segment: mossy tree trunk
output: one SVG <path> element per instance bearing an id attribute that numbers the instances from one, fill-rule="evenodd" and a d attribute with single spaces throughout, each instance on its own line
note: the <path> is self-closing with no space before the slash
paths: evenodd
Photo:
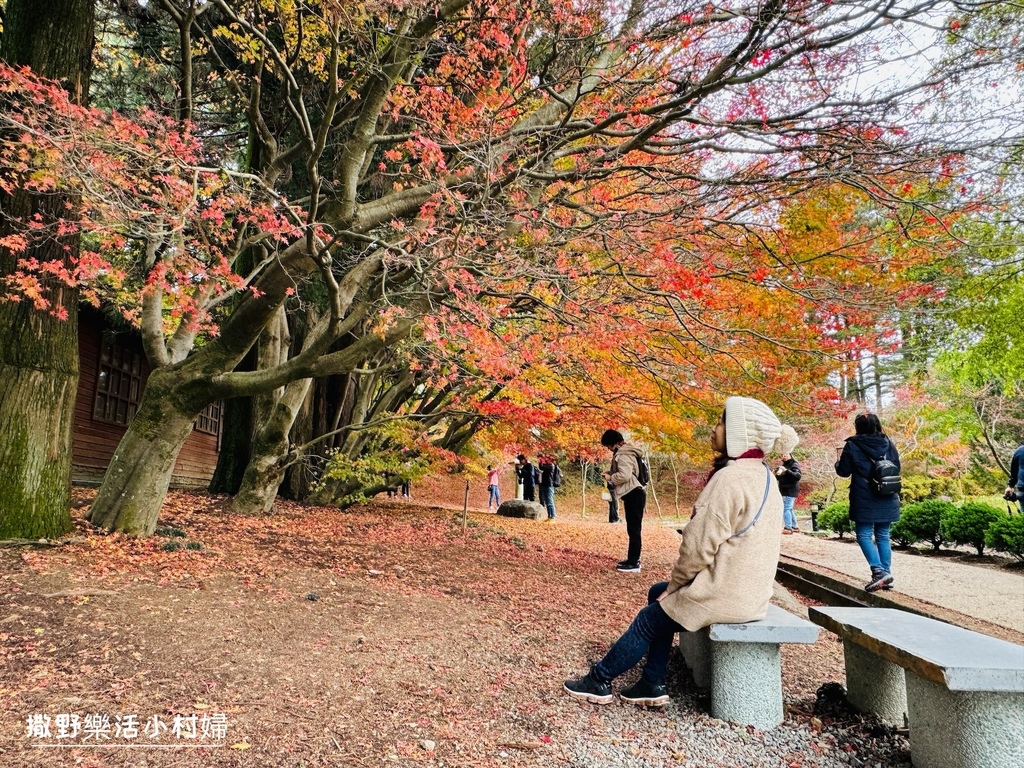
<path id="1" fill-rule="evenodd" d="M 73 413 L 79 375 L 78 354 L 77 291 L 50 281 L 51 311 L 36 310 L 28 302 L 0 303 L 0 327 L 5 331 L 0 349 L 0 538 L 34 538 L 59 536 L 70 528 L 70 484 Z M 78 103 L 86 103 L 94 35 L 94 0 L 53 0 L 43 9 L 33 0 L 7 0 L 0 49 L 0 58 L 12 65 L 29 65 L 37 74 L 60 80 Z M 6 234 L 9 219 L 26 219 L 37 214 L 49 223 L 66 214 L 61 196 L 42 197 L 19 192 L 9 196 L 0 195 L 0 236 Z M 78 237 L 55 238 L 32 248 L 27 255 L 40 261 L 67 260 L 78 254 Z M 0 247 L 0 278 L 14 272 L 19 256 Z"/>
<path id="2" fill-rule="evenodd" d="M 253 445 L 251 458 L 240 489 L 232 504 L 233 511 L 243 514 L 256 514 L 269 513 L 284 477 L 290 455 L 289 433 L 310 389 L 311 379 L 306 379 L 290 383 L 272 413 L 258 431 Z"/>
<path id="3" fill-rule="evenodd" d="M 205 398 L 193 385 L 191 398 L 186 395 L 189 388 L 183 386 L 182 372 L 169 368 L 155 370 L 149 377 L 137 412 L 112 459 L 92 508 L 90 519 L 93 524 L 111 531 L 118 531 L 140 536 L 150 536 L 155 530 L 160 508 L 167 491 L 174 466 L 181 449 L 192 430 L 195 419 L 206 405 Z"/>

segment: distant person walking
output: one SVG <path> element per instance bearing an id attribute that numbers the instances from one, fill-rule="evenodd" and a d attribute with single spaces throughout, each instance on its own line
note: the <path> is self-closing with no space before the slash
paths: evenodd
<path id="1" fill-rule="evenodd" d="M 523 487 L 523 500 L 528 501 L 536 501 L 535 494 L 535 489 L 539 479 L 539 473 L 536 468 L 527 458 L 524 454 L 519 454 L 517 457 L 519 464 L 516 469 L 517 475 Z"/>
<path id="2" fill-rule="evenodd" d="M 491 465 L 487 465 L 487 477 L 489 498 L 488 501 L 488 511 L 491 511 L 493 505 L 494 509 L 497 509 L 501 503 L 500 491 L 498 481 L 500 469 Z"/>
<path id="3" fill-rule="evenodd" d="M 776 475 L 783 500 L 783 520 L 784 524 L 783 533 L 790 534 L 800 532 L 794 510 L 795 501 L 799 494 L 799 485 L 802 474 L 799 465 L 791 454 L 786 453 L 782 457 L 783 462 L 776 470 Z"/>
<path id="4" fill-rule="evenodd" d="M 556 473 L 558 469 L 553 457 L 541 455 L 538 460 L 540 475 L 539 489 L 540 493 L 540 503 L 546 507 L 548 520 L 555 520 L 556 512 L 554 500 L 554 490 L 556 486 Z"/>
<path id="5" fill-rule="evenodd" d="M 610 471 L 601 475 L 611 488 L 613 494 L 623 505 L 628 541 L 627 556 L 615 566 L 619 572 L 640 572 L 641 568 L 640 560 L 642 548 L 642 525 L 646 502 L 646 492 L 639 480 L 639 460 L 642 456 L 641 450 L 636 446 L 626 441 L 619 431 L 608 428 L 601 437 L 601 445 L 611 450 L 613 454 Z"/>
<path id="6" fill-rule="evenodd" d="M 849 515 L 854 524 L 857 541 L 871 570 L 871 578 L 865 588 L 869 592 L 891 587 L 894 581 L 891 568 L 890 526 L 900 518 L 900 499 L 897 493 L 880 495 L 871 486 L 872 469 L 876 460 L 885 458 L 900 468 L 900 458 L 897 450 L 884 432 L 877 414 L 859 414 L 854 421 L 855 435 L 846 439 L 835 466 L 836 475 L 850 478 Z"/>

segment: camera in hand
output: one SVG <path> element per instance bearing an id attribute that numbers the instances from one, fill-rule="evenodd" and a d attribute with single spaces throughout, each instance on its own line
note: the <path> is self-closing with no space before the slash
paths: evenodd
<path id="1" fill-rule="evenodd" d="M 1016 491 L 1012 489 L 1007 489 L 1003 495 L 1003 499 L 1010 502 L 1014 502 L 1018 501 L 1019 497 Z"/>

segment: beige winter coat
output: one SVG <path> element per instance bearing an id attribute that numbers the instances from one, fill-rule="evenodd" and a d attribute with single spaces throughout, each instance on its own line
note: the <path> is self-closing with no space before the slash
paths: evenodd
<path id="1" fill-rule="evenodd" d="M 759 459 L 734 460 L 714 474 L 696 501 L 696 513 L 683 531 L 678 558 L 673 568 L 666 596 L 661 603 L 666 613 L 687 630 L 693 631 L 714 623 L 740 623 L 764 618 L 772 592 L 781 541 L 783 503 L 776 482 Z M 766 485 L 768 490 L 763 510 L 755 525 L 739 536 L 732 537 L 753 520 L 765 496 Z"/>
<path id="2" fill-rule="evenodd" d="M 638 456 L 642 456 L 641 450 L 636 446 L 628 442 L 624 442 L 616 449 L 612 460 L 608 478 L 608 482 L 612 485 L 616 498 L 620 499 L 633 490 L 641 486 L 637 478 L 638 470 Z"/>

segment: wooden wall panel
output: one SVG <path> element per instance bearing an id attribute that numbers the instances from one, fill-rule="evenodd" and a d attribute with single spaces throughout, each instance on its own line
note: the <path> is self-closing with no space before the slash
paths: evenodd
<path id="1" fill-rule="evenodd" d="M 79 334 L 80 377 L 75 406 L 73 431 L 72 482 L 80 484 L 99 484 L 126 428 L 116 424 L 94 420 L 93 414 L 103 329 L 102 316 L 87 310 L 80 315 Z M 172 486 L 203 487 L 208 484 L 216 465 L 218 454 L 217 435 L 194 431 L 187 440 L 177 460 L 172 478 Z M 139 344 L 138 340 L 119 333 L 119 339 L 128 344 Z"/>

